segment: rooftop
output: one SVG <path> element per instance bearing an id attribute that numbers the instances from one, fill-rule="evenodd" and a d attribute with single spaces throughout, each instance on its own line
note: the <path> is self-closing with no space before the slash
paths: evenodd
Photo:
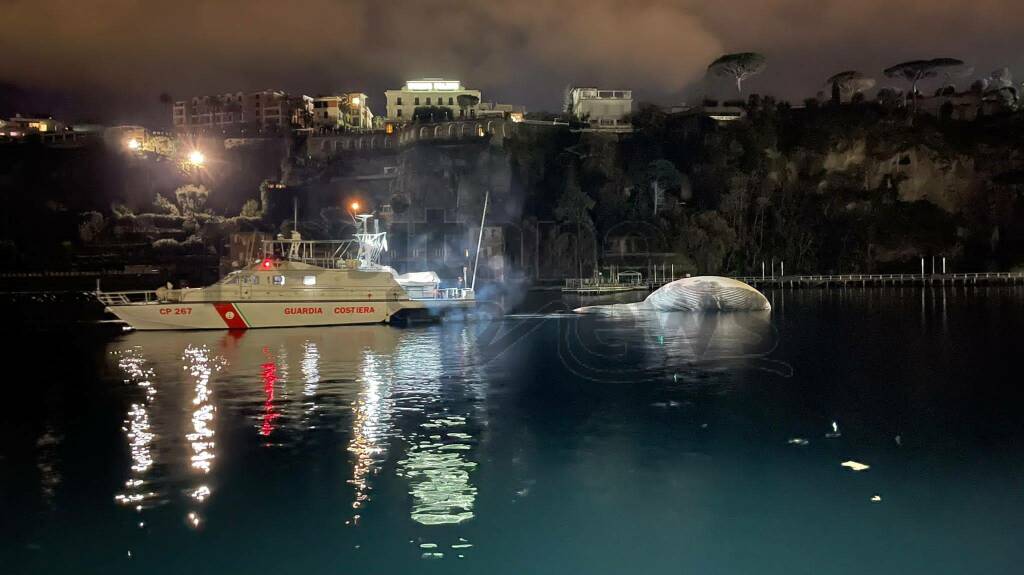
<path id="1" fill-rule="evenodd" d="M 461 82 L 457 80 L 449 80 L 438 78 L 421 78 L 423 79 L 408 80 L 405 85 L 405 90 L 414 91 L 455 91 L 464 89 Z"/>

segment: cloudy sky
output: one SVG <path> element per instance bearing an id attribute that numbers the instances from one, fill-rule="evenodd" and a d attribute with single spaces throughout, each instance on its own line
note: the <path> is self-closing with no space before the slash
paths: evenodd
<path id="1" fill-rule="evenodd" d="M 9 108 L 33 97 L 38 104 L 105 121 L 166 118 L 158 98 L 163 91 L 175 98 L 210 92 L 275 88 L 312 95 L 334 91 L 366 91 L 383 113 L 383 90 L 418 76 L 454 77 L 484 92 L 484 99 L 525 104 L 531 109 L 557 109 L 566 83 L 633 88 L 638 100 L 667 104 L 697 98 L 707 87 L 703 79 L 707 63 L 724 52 L 759 51 L 768 56 L 769 68 L 744 88 L 796 100 L 816 93 L 831 73 L 852 68 L 877 76 L 883 67 L 907 59 L 950 57 L 965 59 L 981 73 L 1006 65 L 1024 81 L 1024 3 L 1020 0 L 707 0 L 389 0 L 209 0 L 0 0 L 4 25 L 0 34 L 0 87 Z"/>

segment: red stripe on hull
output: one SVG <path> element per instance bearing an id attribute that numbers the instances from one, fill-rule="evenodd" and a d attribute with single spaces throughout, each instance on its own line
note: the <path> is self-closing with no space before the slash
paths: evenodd
<path id="1" fill-rule="evenodd" d="M 247 329 L 248 326 L 234 305 L 230 303 L 213 303 L 214 307 L 226 325 L 227 329 Z"/>

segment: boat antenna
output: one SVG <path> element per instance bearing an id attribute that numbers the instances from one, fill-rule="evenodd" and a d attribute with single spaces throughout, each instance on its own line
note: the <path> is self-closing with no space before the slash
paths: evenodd
<path id="1" fill-rule="evenodd" d="M 475 258 L 473 275 L 471 285 L 471 289 L 475 289 L 475 281 L 477 274 L 481 245 L 482 241 L 482 237 L 487 210 L 489 195 L 489 188 L 485 193 L 485 198 L 483 206 L 481 221 Z"/>
<path id="2" fill-rule="evenodd" d="M 293 231 L 298 231 L 298 198 L 296 195 L 293 199 Z"/>

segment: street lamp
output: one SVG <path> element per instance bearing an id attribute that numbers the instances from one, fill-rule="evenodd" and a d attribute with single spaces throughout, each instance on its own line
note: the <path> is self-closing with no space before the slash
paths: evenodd
<path id="1" fill-rule="evenodd" d="M 201 167 L 205 162 L 205 155 L 201 151 L 197 150 L 192 150 L 188 156 L 188 162 L 194 166 Z"/>

